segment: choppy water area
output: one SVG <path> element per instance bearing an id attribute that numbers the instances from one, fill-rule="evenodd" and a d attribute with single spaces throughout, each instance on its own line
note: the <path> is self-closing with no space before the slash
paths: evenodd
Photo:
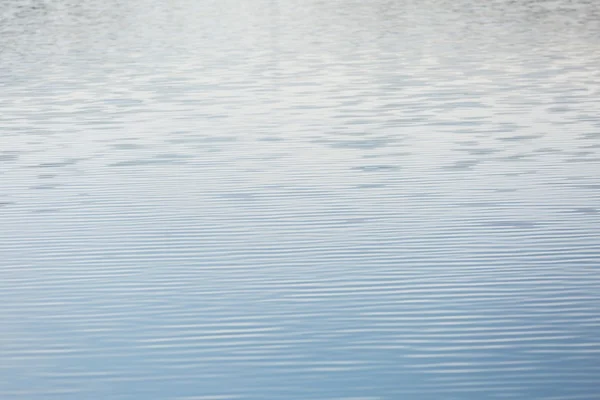
<path id="1" fill-rule="evenodd" d="M 598 249 L 600 233 L 600 6 L 594 1 L 294 0 L 154 0 L 110 1 L 5 0 L 0 7 L 0 399 L 92 399 L 253 400 L 274 399 L 363 400 L 420 399 L 597 399 L 600 389 L 600 282 Z"/>

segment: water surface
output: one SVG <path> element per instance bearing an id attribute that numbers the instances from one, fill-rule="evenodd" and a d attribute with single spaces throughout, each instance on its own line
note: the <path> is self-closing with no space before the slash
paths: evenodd
<path id="1" fill-rule="evenodd" d="M 600 285 L 598 240 L 600 233 L 600 7 L 593 1 L 477 1 L 157 0 L 108 1 L 8 0 L 0 5 L 0 393 L 1 399 L 170 399 L 174 400 L 283 399 L 355 400 L 436 399 L 596 399 L 600 390 Z"/>

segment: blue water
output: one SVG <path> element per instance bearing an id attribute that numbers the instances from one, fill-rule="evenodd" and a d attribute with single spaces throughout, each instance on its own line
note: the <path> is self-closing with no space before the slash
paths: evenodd
<path id="1" fill-rule="evenodd" d="M 153 0 L 109 1 L 9 0 L 0 4 L 0 400 L 61 399 L 227 400 L 302 399 L 331 400 L 476 400 L 495 399 L 598 400 L 600 384 L 600 5 L 582 0 L 533 1 L 249 0 Z"/>

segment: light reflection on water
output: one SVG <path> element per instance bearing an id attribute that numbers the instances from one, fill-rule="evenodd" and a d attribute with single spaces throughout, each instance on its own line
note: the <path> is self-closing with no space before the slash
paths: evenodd
<path id="1" fill-rule="evenodd" d="M 598 274 L 599 163 L 599 7 L 592 2 L 426 1 L 188 1 L 72 2 L 11 0 L 0 7 L 0 316 L 0 397 L 10 399 L 413 399 L 595 399 L 598 392 L 600 338 L 600 278 Z"/>

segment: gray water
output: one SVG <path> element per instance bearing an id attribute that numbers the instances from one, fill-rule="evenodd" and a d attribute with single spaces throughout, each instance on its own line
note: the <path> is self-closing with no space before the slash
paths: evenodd
<path id="1" fill-rule="evenodd" d="M 600 383 L 600 7 L 596 1 L 295 0 L 3 0 L 0 9 L 0 400 L 157 399 L 187 400 L 270 399 L 364 400 L 599 399 Z"/>

